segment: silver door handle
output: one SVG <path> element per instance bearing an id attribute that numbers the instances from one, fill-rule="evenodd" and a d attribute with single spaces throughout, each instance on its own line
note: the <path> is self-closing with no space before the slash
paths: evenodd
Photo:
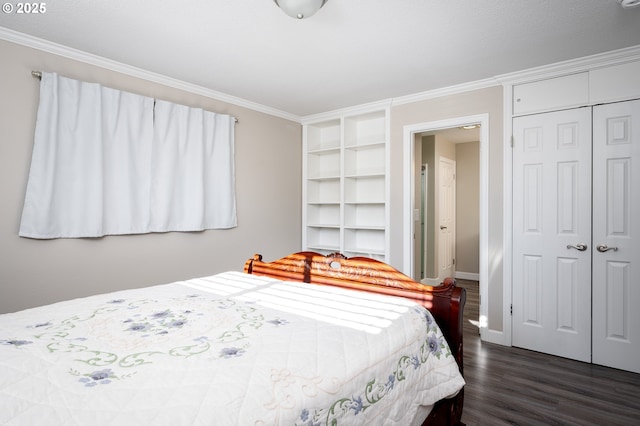
<path id="1" fill-rule="evenodd" d="M 567 245 L 567 249 L 571 249 L 571 248 L 575 249 L 579 251 L 586 251 L 587 249 L 587 245 L 583 243 L 579 243 L 575 245 Z"/>
<path id="2" fill-rule="evenodd" d="M 608 247 L 608 246 L 604 244 L 601 244 L 596 247 L 598 251 L 602 253 L 606 252 L 610 250 L 617 251 L 618 249 L 618 247 Z"/>

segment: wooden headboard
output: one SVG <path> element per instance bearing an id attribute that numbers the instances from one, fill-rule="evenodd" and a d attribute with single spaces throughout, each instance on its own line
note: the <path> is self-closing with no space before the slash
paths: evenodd
<path id="1" fill-rule="evenodd" d="M 387 264 L 370 258 L 358 257 L 347 258 L 339 252 L 325 256 L 314 252 L 298 252 L 272 262 L 264 262 L 260 254 L 255 255 L 245 263 L 244 269 L 246 273 L 271 277 L 284 280 L 335 286 L 370 292 L 404 297 L 417 302 L 429 309 L 442 331 L 458 363 L 461 372 L 463 372 L 463 347 L 462 340 L 463 310 L 466 299 L 465 289 L 455 286 L 454 279 L 447 279 L 439 286 L 431 286 L 418 283 Z"/>

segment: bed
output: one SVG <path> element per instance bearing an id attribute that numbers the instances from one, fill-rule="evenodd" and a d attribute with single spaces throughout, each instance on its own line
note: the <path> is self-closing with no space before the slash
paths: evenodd
<path id="1" fill-rule="evenodd" d="M 243 271 L 231 271 L 201 278 L 71 300 L 0 316 L 0 424 L 17 425 L 43 424 L 54 425 L 386 425 L 459 424 L 462 410 L 464 380 L 462 376 L 462 313 L 466 293 L 450 279 L 437 288 L 418 284 L 384 263 L 369 259 L 301 252 L 267 263 L 257 254 L 246 262 Z"/>

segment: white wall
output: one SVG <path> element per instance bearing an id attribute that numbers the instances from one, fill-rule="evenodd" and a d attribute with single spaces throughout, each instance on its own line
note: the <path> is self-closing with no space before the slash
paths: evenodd
<path id="1" fill-rule="evenodd" d="M 266 260 L 273 260 L 301 249 L 301 125 L 291 121 L 119 73 L 6 41 L 0 40 L 0 204 L 0 314 L 51 302 L 121 289 L 159 284 L 187 278 L 207 275 L 226 270 L 241 270 L 246 259 L 258 252 L 263 254 Z M 33 143 L 33 134 L 38 103 L 38 81 L 31 76 L 31 70 L 54 71 L 72 78 L 100 83 L 106 86 L 235 116 L 241 121 L 236 127 L 236 181 L 238 220 L 238 228 L 192 233 L 177 233 L 113 236 L 98 239 L 32 240 L 17 237 Z"/>

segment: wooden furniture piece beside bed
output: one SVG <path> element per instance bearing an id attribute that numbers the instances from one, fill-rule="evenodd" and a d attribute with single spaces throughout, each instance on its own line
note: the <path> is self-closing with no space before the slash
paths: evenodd
<path id="1" fill-rule="evenodd" d="M 325 256 L 314 252 L 298 252 L 272 262 L 264 262 L 261 255 L 257 254 L 245 263 L 244 269 L 245 273 L 271 277 L 282 280 L 334 286 L 370 292 L 404 297 L 419 303 L 429 309 L 442 331 L 459 366 L 461 373 L 463 372 L 463 343 L 462 339 L 463 321 L 463 310 L 466 299 L 465 289 L 456 286 L 453 279 L 448 278 L 439 286 L 430 286 L 418 283 L 387 264 L 372 259 L 361 257 L 347 258 L 339 253 L 330 254 Z M 463 388 L 455 397 L 439 401 L 422 425 L 459 425 L 463 406 L 464 392 Z"/>

